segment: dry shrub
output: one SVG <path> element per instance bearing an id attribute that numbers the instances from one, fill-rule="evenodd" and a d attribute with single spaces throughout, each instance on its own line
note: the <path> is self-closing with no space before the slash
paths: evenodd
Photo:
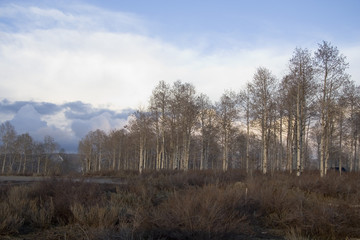
<path id="1" fill-rule="evenodd" d="M 76 203 L 71 206 L 71 210 L 73 214 L 75 223 L 78 223 L 85 226 L 94 227 L 103 229 L 115 227 L 115 225 L 119 220 L 118 215 L 119 217 L 119 209 L 113 206 L 101 206 L 97 205 L 89 206 L 84 206 L 78 203 Z"/>
<path id="2" fill-rule="evenodd" d="M 304 220 L 306 224 L 301 225 L 304 234 L 312 236 L 317 236 L 324 239 L 339 239 L 349 237 L 360 238 L 360 211 L 347 205 L 343 205 L 333 204 L 313 198 L 308 200 L 312 202 L 310 203 L 308 208 L 304 209 Z"/>
<path id="3" fill-rule="evenodd" d="M 286 228 L 289 226 L 302 224 L 303 218 L 299 214 L 304 206 L 305 197 L 303 192 L 291 188 L 291 183 L 283 181 L 282 177 L 278 178 L 271 178 L 267 176 L 258 176 L 247 183 L 250 198 L 259 203 L 260 207 L 259 211 L 263 214 L 263 219 L 267 226 L 274 228 Z"/>
<path id="4" fill-rule="evenodd" d="M 257 176 L 247 180 L 247 185 L 249 189 L 249 197 L 260 204 L 259 210 L 262 214 L 262 222 L 267 226 L 271 228 L 281 229 L 291 235 L 315 237 L 317 239 L 341 239 L 347 237 L 360 237 L 360 209 L 357 208 L 360 198 L 358 191 L 353 190 L 358 183 L 358 177 L 353 178 L 348 176 L 344 176 L 332 175 L 321 178 L 317 175 L 311 173 L 298 177 L 291 175 L 280 174 L 273 176 Z"/>
<path id="5" fill-rule="evenodd" d="M 91 206 L 99 203 L 102 199 L 104 192 L 100 184 L 81 182 L 74 182 L 70 180 L 61 180 L 51 179 L 51 180 L 40 182 L 34 185 L 30 195 L 31 198 L 38 198 L 45 202 L 49 203 L 52 202 L 53 206 L 53 220 L 55 224 L 65 225 L 73 221 L 73 214 L 71 210 L 71 206 L 75 203 L 78 203 L 85 206 Z"/>
<path id="6" fill-rule="evenodd" d="M 11 208 L 7 202 L 0 202 L 0 235 L 11 234 L 18 233 L 24 222 L 24 218 L 21 217 L 18 212 L 14 211 L 15 210 Z"/>
<path id="7" fill-rule="evenodd" d="M 40 198 L 34 200 L 30 200 L 29 204 L 28 215 L 32 225 L 35 227 L 43 228 L 47 228 L 51 226 L 52 220 L 54 216 L 54 206 L 52 198 L 51 197 L 49 201 L 45 201 Z"/>
<path id="8" fill-rule="evenodd" d="M 80 202 L 75 200 L 70 207 L 73 218 L 72 223 L 74 223 L 89 227 L 105 229 L 133 228 L 138 210 L 151 206 L 151 191 L 142 185 L 138 184 L 129 188 L 127 188 L 125 192 L 118 187 L 113 191 L 108 191 L 109 189 L 105 187 L 102 188 L 98 194 L 96 204 L 94 201 L 88 202 Z"/>
<path id="9" fill-rule="evenodd" d="M 142 173 L 138 178 L 148 184 L 150 184 L 158 190 L 165 191 L 170 191 L 184 189 L 188 188 L 189 186 L 198 187 L 202 187 L 208 185 L 225 185 L 240 181 L 244 181 L 246 178 L 246 173 L 241 170 L 230 170 L 226 172 L 219 170 L 213 170 L 190 170 L 186 171 L 170 170 L 165 170 L 155 171 L 147 170 Z"/>
<path id="10" fill-rule="evenodd" d="M 181 239 L 188 237 L 191 238 L 204 238 L 223 237 L 228 234 L 243 233 L 251 234 L 247 218 L 248 213 L 244 211 L 245 197 L 245 192 L 237 190 L 233 188 L 222 189 L 212 185 L 201 188 L 193 188 L 183 191 L 176 192 L 166 201 L 153 210 L 150 221 L 152 222 L 151 228 L 156 231 L 157 236 L 171 234 L 170 238 Z"/>
<path id="11" fill-rule="evenodd" d="M 268 175 L 254 173 L 252 177 L 246 177 L 242 171 L 232 170 L 227 172 L 211 170 L 201 171 L 169 171 L 145 171 L 140 175 L 133 172 L 125 173 L 132 179 L 123 185 L 112 185 L 81 182 L 50 180 L 31 185 L 6 187 L 0 194 L 0 235 L 22 233 L 26 230 L 35 234 L 37 230 L 47 232 L 54 228 L 72 226 L 84 234 L 88 234 L 89 239 L 185 239 L 226 239 L 231 238 L 250 239 L 253 235 L 261 239 L 263 232 L 269 232 L 269 228 L 278 230 L 277 233 L 289 239 L 339 239 L 360 238 L 360 174 L 345 174 L 341 177 L 332 173 L 321 179 L 318 173 L 305 173 L 299 177 L 283 173 Z"/>
<path id="12" fill-rule="evenodd" d="M 47 199 L 42 199 L 38 197 L 31 197 L 31 194 L 34 188 L 31 186 L 15 186 L 9 190 L 7 198 L 2 201 L 0 205 L 0 228 L 1 234 L 16 233 L 22 231 L 23 227 L 28 226 L 39 228 L 46 228 L 50 227 L 54 214 L 54 204 L 51 198 L 49 202 Z"/>
<path id="13" fill-rule="evenodd" d="M 285 239 L 288 240 L 309 240 L 312 238 L 308 237 L 304 237 L 301 232 L 301 231 L 302 230 L 297 227 L 292 227 L 286 232 L 285 237 Z"/>

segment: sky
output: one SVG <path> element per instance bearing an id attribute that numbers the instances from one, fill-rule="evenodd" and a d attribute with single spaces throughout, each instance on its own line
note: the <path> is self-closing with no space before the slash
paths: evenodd
<path id="1" fill-rule="evenodd" d="M 105 131 L 116 128 L 121 128 L 126 124 L 129 114 L 139 107 L 146 107 L 153 88 L 161 79 L 171 84 L 177 80 L 192 83 L 198 92 L 207 94 L 212 101 L 217 101 L 225 90 L 239 91 L 251 79 L 258 66 L 268 67 L 279 80 L 287 73 L 289 60 L 296 46 L 314 51 L 323 40 L 331 42 L 345 56 L 350 64 L 348 72 L 356 83 L 360 85 L 360 0 L 305 0 L 301 1 L 285 0 L 195 0 L 143 0 L 125 1 L 121 0 L 55 1 L 28 0 L 18 1 L 0 0 L 0 123 L 10 120 L 19 134 L 29 132 L 35 139 L 41 141 L 45 135 L 52 135 L 58 143 L 69 152 L 75 152 L 79 140 L 92 130 L 101 129 Z"/>

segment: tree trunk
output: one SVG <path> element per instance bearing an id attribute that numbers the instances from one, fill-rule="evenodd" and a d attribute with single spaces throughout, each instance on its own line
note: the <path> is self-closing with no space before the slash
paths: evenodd
<path id="1" fill-rule="evenodd" d="M 281 112 L 280 117 L 279 135 L 280 148 L 279 159 L 280 165 L 278 167 L 279 169 L 284 170 L 283 163 L 283 141 L 282 137 L 283 131 L 283 115 Z"/>
<path id="2" fill-rule="evenodd" d="M 114 146 L 112 157 L 112 170 L 114 171 L 116 168 L 116 149 Z"/>
<path id="3" fill-rule="evenodd" d="M 27 158 L 26 154 L 24 154 L 24 158 L 23 169 L 23 174 L 27 173 L 26 172 L 26 170 Z"/>
<path id="4" fill-rule="evenodd" d="M 124 170 L 124 166 L 121 166 L 122 165 L 121 162 L 122 154 L 121 139 L 118 146 L 119 155 L 118 153 L 118 170 L 122 169 L 120 168 L 122 167 Z"/>
<path id="5" fill-rule="evenodd" d="M 288 118 L 287 141 L 287 169 L 291 175 L 292 172 L 292 146 L 293 132 L 291 115 L 290 112 Z"/>
<path id="6" fill-rule="evenodd" d="M 225 127 L 224 134 L 224 138 L 223 155 L 223 171 L 227 171 L 228 167 L 228 131 L 227 127 Z"/>
<path id="7" fill-rule="evenodd" d="M 39 155 L 37 163 L 37 174 L 40 174 L 40 163 L 41 159 L 40 161 L 41 157 Z"/>
<path id="8" fill-rule="evenodd" d="M 19 175 L 21 171 L 22 161 L 22 156 L 20 156 L 20 160 L 17 172 Z"/>
<path id="9" fill-rule="evenodd" d="M 339 159 L 339 173 L 341 177 L 342 174 L 342 138 L 343 130 L 342 132 L 343 124 L 343 113 L 341 108 L 340 117 L 340 124 L 339 129 L 340 127 L 340 133 L 339 146 L 340 150 Z"/>
<path id="10" fill-rule="evenodd" d="M 250 125 L 249 114 L 249 110 L 247 110 L 246 113 L 247 130 L 246 135 L 246 172 L 249 173 L 249 157 L 250 159 L 249 154 L 250 154 L 249 151 L 250 135 Z"/>
<path id="11" fill-rule="evenodd" d="M 296 175 L 299 176 L 300 176 L 301 172 L 301 162 L 302 142 L 302 138 L 301 129 L 302 131 L 301 111 L 300 94 L 300 84 L 298 84 L 297 97 L 297 110 L 296 114 L 297 128 L 297 146 L 296 169 Z"/>
<path id="12" fill-rule="evenodd" d="M 6 160 L 7 154 L 6 153 L 6 149 L 5 152 L 3 160 L 2 169 L 2 174 L 6 173 L 5 172 Z"/>
<path id="13" fill-rule="evenodd" d="M 268 113 L 266 108 L 265 111 L 263 122 L 263 132 L 262 136 L 263 148 L 263 153 L 262 170 L 263 174 L 265 174 L 267 173 L 268 155 L 268 129 L 267 125 L 268 119 Z"/>
<path id="14" fill-rule="evenodd" d="M 144 164 L 144 158 L 143 160 L 144 154 L 144 141 L 142 137 L 140 135 L 140 139 L 139 154 L 139 173 L 141 174 L 143 170 Z"/>

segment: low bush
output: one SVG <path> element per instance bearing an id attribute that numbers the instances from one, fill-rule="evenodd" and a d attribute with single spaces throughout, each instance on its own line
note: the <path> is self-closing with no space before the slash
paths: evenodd
<path id="1" fill-rule="evenodd" d="M 231 189 L 220 189 L 215 186 L 206 186 L 202 188 L 192 188 L 185 191 L 176 192 L 163 203 L 152 209 L 151 216 L 151 229 L 158 232 L 158 234 L 170 232 L 176 235 L 179 232 L 191 234 L 191 233 L 202 234 L 210 239 L 213 234 L 217 236 L 232 233 L 241 233 L 245 232 L 249 233 L 248 214 L 243 208 L 245 204 L 245 193 Z M 178 239 L 181 239 L 185 236 L 182 236 Z M 194 236 L 189 235 L 192 239 Z"/>

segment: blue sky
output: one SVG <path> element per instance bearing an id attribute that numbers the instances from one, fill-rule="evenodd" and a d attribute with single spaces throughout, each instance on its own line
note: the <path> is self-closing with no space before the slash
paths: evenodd
<path id="1" fill-rule="evenodd" d="M 308 48 L 313 51 L 322 40 L 330 41 L 346 56 L 350 64 L 349 72 L 355 82 L 360 83 L 360 1 L 354 0 L 332 1 L 253 0 L 203 1 L 167 1 L 163 0 L 143 1 L 8 1 L 0 1 L 0 122 L 11 120 L 21 128 L 23 122 L 35 122 L 26 126 L 37 126 L 29 131 L 40 138 L 43 134 L 52 133 L 64 141 L 76 143 L 86 131 L 101 128 L 105 130 L 122 127 L 126 122 L 126 111 L 146 105 L 152 90 L 160 79 L 170 83 L 179 79 L 194 84 L 198 92 L 206 93 L 215 102 L 226 89 L 238 90 L 250 81 L 257 67 L 262 66 L 269 68 L 279 79 L 288 71 L 287 63 L 296 47 Z"/>

